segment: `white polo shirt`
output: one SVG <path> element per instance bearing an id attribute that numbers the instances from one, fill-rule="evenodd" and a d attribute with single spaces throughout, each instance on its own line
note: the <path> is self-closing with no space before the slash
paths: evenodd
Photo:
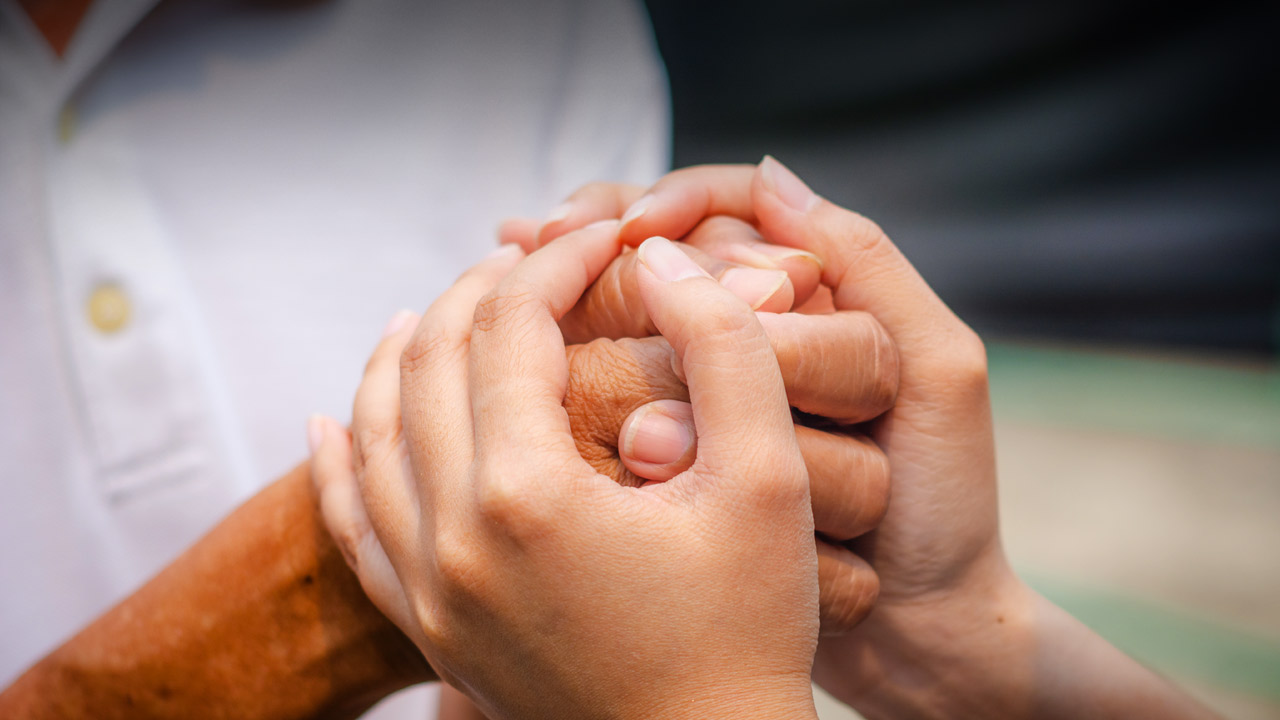
<path id="1" fill-rule="evenodd" d="M 95 0 L 62 61 L 54 56 L 15 0 L 0 2 L 0 685 L 143 582 L 247 496 L 306 457 L 304 419 L 315 410 L 346 418 L 362 367 L 385 321 L 400 307 L 423 309 L 457 274 L 492 248 L 497 224 L 506 215 L 543 213 L 579 184 L 595 179 L 652 182 L 666 167 L 669 137 L 667 89 L 643 10 L 634 0 L 320 0 L 312 2 L 197 0 Z"/>

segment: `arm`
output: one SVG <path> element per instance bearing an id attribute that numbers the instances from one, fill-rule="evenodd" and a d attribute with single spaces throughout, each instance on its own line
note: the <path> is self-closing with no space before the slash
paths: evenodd
<path id="1" fill-rule="evenodd" d="M 324 526 L 306 465 L 284 476 L 244 504 L 151 581 L 27 671 L 0 695 L 0 716 L 8 718 L 189 718 L 197 707 L 201 716 L 246 718 L 354 717 L 391 691 L 435 677 L 414 647 L 367 599 Z"/>

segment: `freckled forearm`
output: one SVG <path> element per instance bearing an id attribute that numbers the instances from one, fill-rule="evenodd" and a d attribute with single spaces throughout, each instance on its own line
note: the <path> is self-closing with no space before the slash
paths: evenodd
<path id="1" fill-rule="evenodd" d="M 367 599 L 322 524 L 305 465 L 286 475 L 240 507 L 159 575 L 40 662 L 0 695 L 0 716 L 20 718 L 232 717 L 244 718 L 353 717 L 390 692 L 434 677 L 415 647 Z"/>

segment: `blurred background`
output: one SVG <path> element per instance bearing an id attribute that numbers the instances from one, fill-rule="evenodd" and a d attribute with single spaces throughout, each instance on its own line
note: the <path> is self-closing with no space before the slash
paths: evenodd
<path id="1" fill-rule="evenodd" d="M 823 195 L 878 221 L 948 303 L 989 341 L 1005 542 L 1019 570 L 1033 585 L 1123 649 L 1187 687 L 1230 718 L 1280 718 L 1280 328 L 1280 106 L 1271 99 L 1280 78 L 1280 5 L 1221 3 L 1184 9 L 1137 2 L 947 3 L 646 1 L 670 78 L 675 123 L 674 164 L 757 161 L 765 152 L 779 157 Z M 834 702 L 819 698 L 824 718 L 853 717 Z"/>

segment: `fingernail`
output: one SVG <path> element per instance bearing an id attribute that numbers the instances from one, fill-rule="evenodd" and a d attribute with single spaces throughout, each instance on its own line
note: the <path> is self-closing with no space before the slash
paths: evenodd
<path id="1" fill-rule="evenodd" d="M 749 304 L 753 310 L 758 309 L 779 291 L 788 280 L 786 271 L 749 268 L 731 268 L 723 273 L 720 278 L 720 284 Z"/>
<path id="2" fill-rule="evenodd" d="M 638 249 L 639 260 L 661 281 L 672 282 L 693 277 L 712 277 L 683 252 L 668 240 L 662 237 L 654 236 L 645 241 Z"/>
<path id="3" fill-rule="evenodd" d="M 324 424 L 325 420 L 323 416 L 313 413 L 308 417 L 307 426 L 307 440 L 310 454 L 315 454 L 322 444 L 324 433 Z"/>
<path id="4" fill-rule="evenodd" d="M 658 465 L 667 465 L 678 461 L 685 456 L 693 442 L 693 436 L 686 424 L 655 409 L 646 407 L 641 410 L 639 416 L 633 418 L 623 441 L 623 452 L 631 458 L 643 462 Z"/>
<path id="5" fill-rule="evenodd" d="M 766 155 L 760 163 L 762 178 L 767 189 L 775 194 L 788 206 L 797 211 L 806 213 L 818 203 L 819 198 L 800 178 L 771 156 Z"/>
<path id="6" fill-rule="evenodd" d="M 741 245 L 732 245 L 727 248 L 725 259 L 744 265 L 756 268 L 772 270 L 782 268 L 780 263 L 793 259 L 812 263 L 820 272 L 825 265 L 818 256 L 802 250 L 761 243 L 753 246 Z"/>
<path id="7" fill-rule="evenodd" d="M 573 205 L 569 202 L 565 202 L 553 208 L 548 214 L 543 222 L 543 226 L 564 220 L 569 217 L 573 209 Z"/>
<path id="8" fill-rule="evenodd" d="M 616 219 L 603 219 L 594 222 L 584 227 L 584 229 L 588 229 L 603 228 L 609 226 L 620 227 L 620 221 Z"/>
<path id="9" fill-rule="evenodd" d="M 392 317 L 383 330 L 382 337 L 385 338 L 403 329 L 413 315 L 412 311 L 406 309 L 399 311 Z"/>
<path id="10" fill-rule="evenodd" d="M 645 195 L 630 206 L 621 218 L 621 222 L 624 226 L 645 214 L 653 202 L 654 198 L 650 195 Z"/>
<path id="11" fill-rule="evenodd" d="M 810 252 L 798 249 L 762 243 L 754 246 L 752 249 L 777 261 L 792 259 L 802 259 L 813 263 L 820 269 L 824 268 L 824 263 L 820 257 Z"/>
<path id="12" fill-rule="evenodd" d="M 504 244 L 486 254 L 484 259 L 487 260 L 510 255 L 522 254 L 523 250 L 518 245 L 512 244 Z"/>

